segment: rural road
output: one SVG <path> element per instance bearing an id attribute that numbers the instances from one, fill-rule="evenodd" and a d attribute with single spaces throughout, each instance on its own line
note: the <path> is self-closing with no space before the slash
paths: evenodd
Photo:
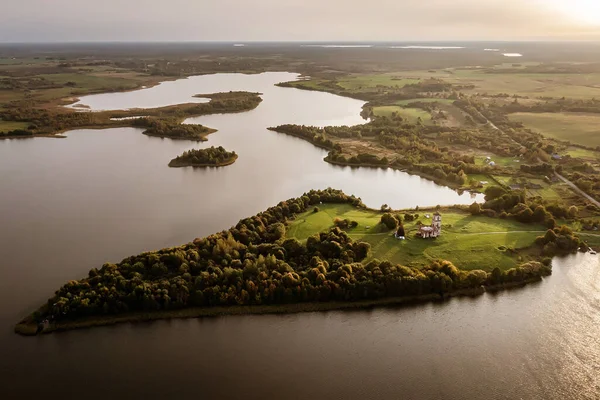
<path id="1" fill-rule="evenodd" d="M 575 184 L 563 176 L 555 172 L 555 175 L 561 180 L 573 189 L 573 190 L 581 195 L 587 199 L 595 205 L 600 208 L 600 202 L 599 202 L 589 195 L 576 186 Z"/>

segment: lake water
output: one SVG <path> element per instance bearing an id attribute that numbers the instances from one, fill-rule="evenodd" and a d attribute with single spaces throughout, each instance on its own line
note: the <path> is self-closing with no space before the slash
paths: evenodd
<path id="1" fill-rule="evenodd" d="M 571 398 L 596 399 L 599 391 L 600 345 L 600 268 L 597 257 L 582 254 L 555 262 L 555 274 L 542 283 L 520 290 L 472 299 L 455 299 L 448 303 L 368 311 L 334 312 L 276 316 L 249 316 L 130 324 L 27 338 L 12 334 L 13 323 L 41 304 L 65 281 L 84 277 L 90 268 L 147 250 L 184 243 L 231 226 L 241 219 L 312 188 L 336 187 L 355 194 L 375 208 L 385 202 L 395 207 L 473 202 L 471 198 L 402 172 L 334 167 L 322 161 L 326 153 L 301 140 L 265 130 L 267 126 L 288 123 L 327 125 L 364 123 L 358 115 L 363 102 L 322 93 L 272 86 L 276 83 L 297 77 L 283 72 L 257 75 L 222 74 L 190 78 L 168 98 L 173 103 L 188 102 L 192 94 L 231 90 L 261 91 L 264 100 L 258 108 L 246 113 L 208 116 L 192 120 L 220 130 L 202 144 L 147 137 L 135 128 L 71 131 L 66 139 L 0 140 L 0 392 L 5 399 L 60 395 L 64 398 L 100 398 L 316 398 L 505 399 L 521 398 L 558 399 Z M 167 162 L 186 149 L 220 144 L 240 154 L 237 162 L 226 169 L 168 169 Z M 138 107 L 142 104 L 161 104 L 164 84 L 153 88 L 122 94 L 95 103 L 96 95 L 81 100 L 92 109 Z M 143 98 L 137 103 L 128 99 L 137 92 Z"/>

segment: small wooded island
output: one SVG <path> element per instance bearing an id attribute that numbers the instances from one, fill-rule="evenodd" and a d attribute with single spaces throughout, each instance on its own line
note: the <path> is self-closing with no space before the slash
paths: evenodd
<path id="1" fill-rule="evenodd" d="M 226 150 L 221 146 L 217 147 L 211 146 L 213 147 L 202 149 L 193 149 L 185 152 L 181 155 L 172 160 L 169 164 L 169 167 L 215 167 L 231 165 L 237 160 L 238 156 L 234 151 L 230 152 Z"/>
<path id="2" fill-rule="evenodd" d="M 144 135 L 181 140 L 206 141 L 206 137 L 208 134 L 216 132 L 216 130 L 197 124 L 182 124 L 178 121 L 174 120 L 162 120 L 154 118 L 138 118 L 133 121 L 133 126 L 146 128 Z"/>
<path id="3" fill-rule="evenodd" d="M 117 264 L 107 263 L 99 269 L 93 268 L 85 279 L 69 281 L 38 310 L 16 325 L 15 332 L 26 335 L 131 321 L 251 313 L 278 313 L 340 309 L 445 299 L 452 296 L 473 295 L 536 281 L 551 273 L 551 257 L 588 248 L 567 226 L 543 226 L 543 213 L 537 218 L 523 218 L 523 212 L 533 206 L 521 193 L 496 188 L 487 191 L 486 204 L 397 212 L 384 205 L 380 210 L 367 209 L 360 199 L 332 189 L 311 191 L 298 198 L 287 200 L 254 216 L 240 220 L 234 227 L 184 245 L 129 257 Z M 519 236 L 519 247 L 499 246 L 496 235 L 465 233 L 461 226 L 472 226 L 476 233 L 494 232 L 501 229 Z M 426 239 L 428 222 L 441 233 L 434 239 Z M 503 218 L 493 216 L 492 209 L 510 209 Z M 456 267 L 451 260 L 465 264 Z M 481 251 L 473 255 L 473 248 Z"/>

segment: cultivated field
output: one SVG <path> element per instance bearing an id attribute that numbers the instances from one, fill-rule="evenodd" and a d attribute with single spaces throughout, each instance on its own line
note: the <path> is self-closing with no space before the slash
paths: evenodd
<path id="1" fill-rule="evenodd" d="M 574 113 L 514 113 L 510 115 L 510 120 L 522 122 L 527 127 L 535 130 L 546 136 L 556 139 L 592 147 L 600 146 L 600 115 L 596 114 Z"/>

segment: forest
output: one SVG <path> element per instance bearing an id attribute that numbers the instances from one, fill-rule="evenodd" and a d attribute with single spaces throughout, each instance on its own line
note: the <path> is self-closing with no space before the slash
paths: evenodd
<path id="1" fill-rule="evenodd" d="M 224 166 L 232 164 L 237 160 L 238 156 L 234 151 L 230 152 L 225 149 L 221 146 L 217 147 L 211 146 L 213 147 L 202 149 L 193 149 L 185 152 L 181 155 L 172 160 L 169 164 L 170 167 L 183 167 L 188 166 L 197 167 Z"/>
<path id="2" fill-rule="evenodd" d="M 533 261 L 505 271 L 495 268 L 489 273 L 481 270 L 463 271 L 445 260 L 436 260 L 422 269 L 394 265 L 387 261 L 373 260 L 363 263 L 370 251 L 369 243 L 353 241 L 339 226 L 311 236 L 304 242 L 285 237 L 287 224 L 298 214 L 327 203 L 350 204 L 359 208 L 365 208 L 361 200 L 337 190 L 311 190 L 299 198 L 289 199 L 254 216 L 240 220 L 234 227 L 182 246 L 144 253 L 126 258 L 117 264 L 108 263 L 91 270 L 86 278 L 66 283 L 37 311 L 20 323 L 15 330 L 23 332 L 43 321 L 48 330 L 60 329 L 61 323 L 82 318 L 198 307 L 245 305 L 266 305 L 336 301 L 348 302 L 396 297 L 403 298 L 428 295 L 445 296 L 465 290 L 479 290 L 483 287 L 529 282 L 551 273 L 550 264 Z M 541 244 L 554 243 L 567 232 L 556 230 L 540 239 Z"/>

